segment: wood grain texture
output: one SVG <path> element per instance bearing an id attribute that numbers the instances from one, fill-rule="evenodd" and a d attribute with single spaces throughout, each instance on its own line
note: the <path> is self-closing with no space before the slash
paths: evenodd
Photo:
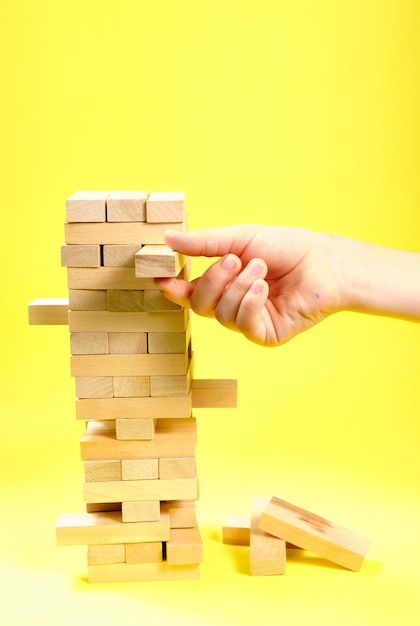
<path id="1" fill-rule="evenodd" d="M 76 403 L 76 416 L 78 419 L 91 420 L 107 420 L 148 418 L 187 418 L 191 417 L 191 396 L 173 397 L 146 397 L 124 398 L 116 398 L 101 396 L 91 400 L 85 396 L 79 396 L 87 399 L 79 399 Z"/>
<path id="2" fill-rule="evenodd" d="M 37 298 L 29 303 L 28 308 L 28 320 L 30 325 L 68 325 L 69 300 L 66 298 Z"/>
<path id="3" fill-rule="evenodd" d="M 167 192 L 151 192 L 146 203 L 146 215 L 148 223 L 155 223 L 178 222 L 182 222 L 184 218 L 184 209 L 185 193 L 181 191 L 177 192 Z"/>
<path id="4" fill-rule="evenodd" d="M 66 199 L 66 216 L 67 222 L 88 222 L 92 223 L 99 222 L 105 222 L 106 218 L 106 198 L 110 195 L 110 191 L 106 191 L 100 190 L 96 191 L 86 190 L 81 190 L 76 192 Z"/>
<path id="5" fill-rule="evenodd" d="M 70 357 L 71 371 L 71 376 L 91 376 L 93 371 L 100 376 L 124 376 L 185 375 L 188 367 L 189 359 L 187 354 L 109 354 L 107 355 L 74 355 Z"/>
<path id="6" fill-rule="evenodd" d="M 100 246 L 91 244 L 89 245 L 71 245 L 63 244 L 61 247 L 61 266 L 70 267 L 101 267 L 101 253 Z"/>
<path id="7" fill-rule="evenodd" d="M 184 219 L 184 222 L 174 223 L 157 223 L 131 222 L 129 226 L 125 223 L 71 223 L 69 222 L 65 224 L 65 243 L 70 244 L 96 244 L 105 245 L 109 244 L 118 245 L 133 245 L 164 244 L 164 234 L 167 229 L 182 231 L 186 231 L 186 224 Z"/>
<path id="8" fill-rule="evenodd" d="M 166 559 L 169 564 L 186 564 L 201 563 L 203 560 L 203 544 L 199 529 L 197 526 L 190 528 L 171 528 L 170 533 L 170 538 L 166 545 Z"/>
<path id="9" fill-rule="evenodd" d="M 186 261 L 186 257 L 170 248 L 166 245 L 158 244 L 146 244 L 135 255 L 135 273 L 138 278 L 147 277 L 174 277 L 178 276 Z"/>
<path id="10" fill-rule="evenodd" d="M 107 197 L 107 222 L 144 222 L 146 219 L 146 202 L 148 195 L 148 191 L 126 191 L 114 191 Z"/>
<path id="11" fill-rule="evenodd" d="M 252 506 L 250 532 L 250 570 L 252 576 L 275 575 L 285 574 L 286 569 L 286 547 L 284 539 L 267 533 L 259 528 L 261 516 L 267 505 L 267 499 L 263 498 L 256 498 L 252 500 Z"/>
<path id="12" fill-rule="evenodd" d="M 88 503 L 103 502 L 121 502 L 151 500 L 173 500 L 198 499 L 198 485 L 196 479 L 183 479 L 159 480 L 140 480 L 120 481 L 96 482 L 83 483 L 83 494 L 84 502 Z"/>
<path id="13" fill-rule="evenodd" d="M 74 332 L 180 332 L 185 331 L 189 322 L 189 318 L 188 311 L 172 311 L 151 313 L 143 312 L 120 312 L 98 311 L 69 311 L 69 331 Z"/>

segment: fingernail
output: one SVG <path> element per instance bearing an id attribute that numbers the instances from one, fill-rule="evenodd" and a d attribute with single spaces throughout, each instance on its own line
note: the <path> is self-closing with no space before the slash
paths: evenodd
<path id="1" fill-rule="evenodd" d="M 259 295 L 263 290 L 263 286 L 262 282 L 259 281 L 255 281 L 257 282 L 254 282 L 251 288 L 251 292 L 255 295 Z"/>
<path id="2" fill-rule="evenodd" d="M 221 263 L 221 267 L 226 270 L 232 270 L 236 265 L 236 259 L 234 255 L 230 254 L 228 254 L 222 259 Z"/>
<path id="3" fill-rule="evenodd" d="M 247 268 L 247 272 L 251 275 L 253 276 L 257 276 L 261 271 L 263 267 L 262 263 L 257 259 L 253 259 L 249 264 Z"/>

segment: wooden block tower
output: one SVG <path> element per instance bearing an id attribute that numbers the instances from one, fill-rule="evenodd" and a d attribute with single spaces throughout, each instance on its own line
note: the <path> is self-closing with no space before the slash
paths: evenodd
<path id="1" fill-rule="evenodd" d="M 59 545 L 88 545 L 88 578 L 90 582 L 109 582 L 198 578 L 203 557 L 203 544 L 197 524 L 195 505 L 198 495 L 195 449 L 197 428 L 192 412 L 193 407 L 227 407 L 236 405 L 236 380 L 195 380 L 191 335 L 190 312 L 164 298 L 154 283 L 155 276 L 189 276 L 189 261 L 163 244 L 165 229 L 186 230 L 184 192 L 168 193 L 91 191 L 74 193 L 66 202 L 65 242 L 61 250 L 62 265 L 67 267 L 69 296 L 68 301 L 35 301 L 29 305 L 30 324 L 69 323 L 72 373 L 76 386 L 76 417 L 87 422 L 81 440 L 81 457 L 84 464 L 83 496 L 87 512 L 61 515 L 57 523 L 57 541 Z"/>

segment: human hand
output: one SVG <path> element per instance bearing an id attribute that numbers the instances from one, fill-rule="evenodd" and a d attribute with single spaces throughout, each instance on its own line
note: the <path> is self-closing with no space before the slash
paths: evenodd
<path id="1" fill-rule="evenodd" d="M 278 226 L 242 225 L 200 230 L 187 232 L 167 231 L 165 238 L 166 244 L 181 253 L 192 256 L 222 257 L 208 268 L 202 276 L 189 282 L 181 279 L 169 278 L 155 279 L 156 284 L 167 298 L 185 307 L 189 307 L 197 314 L 215 318 L 225 327 L 240 332 L 250 340 L 260 345 L 273 346 L 282 344 L 341 308 L 340 273 L 339 265 L 333 262 L 334 253 L 333 238 L 328 235 L 304 229 Z"/>

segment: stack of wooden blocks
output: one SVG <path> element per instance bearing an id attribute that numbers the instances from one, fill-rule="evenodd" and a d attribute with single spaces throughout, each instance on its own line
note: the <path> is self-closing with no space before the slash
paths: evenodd
<path id="1" fill-rule="evenodd" d="M 65 243 L 61 251 L 61 264 L 67 267 L 69 301 L 34 301 L 29 307 L 31 323 L 69 323 L 71 349 L 71 373 L 76 383 L 76 417 L 87 422 L 81 440 L 81 455 L 84 465 L 83 496 L 87 512 L 61 515 L 56 526 L 58 545 L 88 545 L 88 580 L 92 582 L 192 579 L 198 578 L 203 557 L 203 545 L 196 519 L 196 502 L 198 495 L 195 449 L 196 443 L 196 420 L 192 415 L 192 407 L 234 406 L 236 402 L 236 381 L 195 381 L 189 311 L 165 299 L 154 283 L 155 276 L 188 276 L 188 260 L 163 244 L 165 229 L 186 230 L 184 193 L 108 192 L 76 192 L 66 203 Z"/>

